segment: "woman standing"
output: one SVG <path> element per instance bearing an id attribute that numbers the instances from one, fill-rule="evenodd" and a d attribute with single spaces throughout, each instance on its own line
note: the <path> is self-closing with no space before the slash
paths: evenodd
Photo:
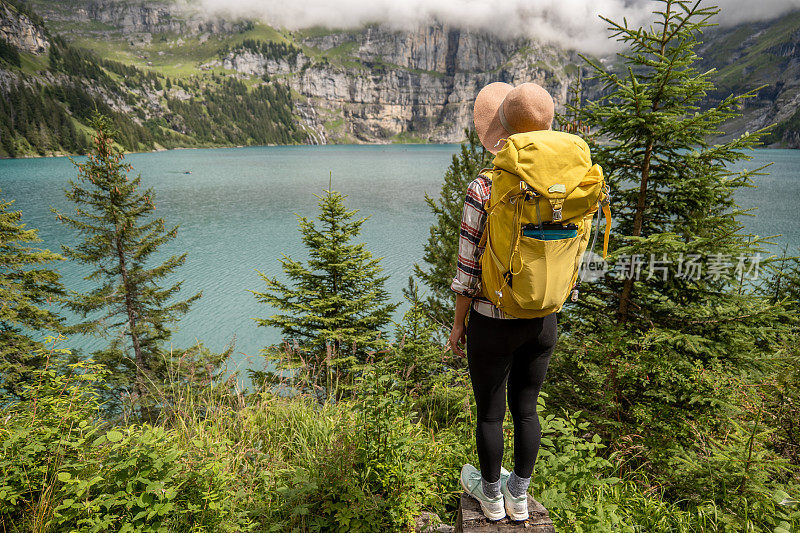
<path id="1" fill-rule="evenodd" d="M 537 400 L 557 338 L 557 313 L 537 318 L 516 318 L 508 316 L 480 293 L 481 269 L 479 259 L 483 251 L 480 242 L 487 216 L 485 205 L 490 196 L 491 180 L 480 174 L 468 187 L 461 222 L 457 271 L 450 288 L 457 294 L 453 327 L 449 339 L 450 348 L 461 357 L 465 355 L 459 344 L 466 340 L 468 366 L 477 407 L 476 440 L 480 471 L 470 464 L 463 465 L 460 481 L 465 491 L 478 500 L 485 515 L 491 520 L 498 520 L 507 515 L 514 520 L 528 519 L 527 491 L 540 444 L 541 432 L 537 409 Z M 534 83 L 524 83 L 516 87 L 496 81 L 484 87 L 477 96 L 474 106 L 474 126 L 483 146 L 496 155 L 508 136 L 515 133 L 551 129 L 554 113 L 554 101 L 545 89 Z M 501 464 L 504 445 L 502 427 L 506 406 L 506 395 L 514 426 L 514 468 L 510 474 Z"/>

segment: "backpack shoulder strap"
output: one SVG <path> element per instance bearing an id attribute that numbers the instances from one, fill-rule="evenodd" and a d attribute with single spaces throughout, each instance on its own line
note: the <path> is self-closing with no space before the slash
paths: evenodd
<path id="1" fill-rule="evenodd" d="M 485 209 L 487 212 L 487 219 L 484 226 L 478 245 L 480 247 L 485 247 L 486 245 L 488 232 L 487 224 L 488 226 L 488 216 L 491 205 L 485 205 Z M 493 168 L 485 167 L 479 171 L 478 175 L 485 177 L 491 184 Z"/>

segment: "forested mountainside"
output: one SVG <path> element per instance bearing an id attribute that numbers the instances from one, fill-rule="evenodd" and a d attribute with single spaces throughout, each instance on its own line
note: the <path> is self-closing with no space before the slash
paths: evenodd
<path id="1" fill-rule="evenodd" d="M 703 59 L 702 67 L 717 69 L 716 80 L 718 90 L 708 97 L 712 102 L 733 93 L 742 93 L 757 86 L 768 85 L 759 91 L 758 97 L 750 100 L 744 110 L 744 116 L 731 125 L 733 133 L 737 134 L 773 123 L 778 124 L 768 139 L 768 143 L 800 149 L 800 10 L 769 21 L 744 23 L 733 27 L 709 30 L 698 53 Z"/>
<path id="2" fill-rule="evenodd" d="M 45 0 L 0 0 L 0 89 L 3 93 L 0 156 L 12 156 L 80 152 L 86 144 L 86 119 L 95 108 L 112 116 L 121 133 L 120 141 L 128 150 L 281 143 L 391 142 L 458 142 L 470 121 L 475 93 L 489 81 L 536 81 L 551 91 L 562 110 L 571 85 L 589 72 L 576 52 L 523 39 L 509 40 L 436 22 L 412 31 L 392 31 L 378 24 L 354 30 L 279 30 L 254 21 L 211 20 L 188 12 L 174 3 L 119 0 L 78 0 L 68 3 Z M 797 89 L 797 44 L 800 12 L 778 20 L 707 32 L 701 50 L 707 65 L 718 66 L 720 89 L 711 99 L 763 83 L 770 84 L 747 106 L 745 117 L 727 130 L 734 135 L 778 120 L 781 124 L 769 141 L 800 147 Z M 595 94 L 590 82 L 584 95 Z"/>
<path id="3" fill-rule="evenodd" d="M 2 38 L 2 68 L 0 72 L 0 89 L 4 93 L 0 103 L 0 155 L 9 156 L 81 153 L 87 145 L 87 121 L 95 109 L 112 117 L 119 132 L 117 139 L 126 149 L 134 151 L 179 147 L 303 142 L 306 138 L 293 119 L 289 89 L 281 83 L 265 83 L 254 86 L 230 76 L 189 77 L 179 78 L 166 76 L 160 72 L 109 59 L 68 42 L 64 37 L 50 30 L 47 24 L 30 5 L 19 1 L 1 0 L 0 5 L 0 34 Z"/>

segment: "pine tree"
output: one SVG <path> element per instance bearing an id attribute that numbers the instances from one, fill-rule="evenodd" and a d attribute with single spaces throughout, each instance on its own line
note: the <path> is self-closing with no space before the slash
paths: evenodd
<path id="1" fill-rule="evenodd" d="M 419 392 L 427 390 L 432 384 L 432 379 L 435 375 L 443 373 L 447 370 L 444 360 L 444 346 L 437 341 L 438 333 L 438 326 L 430 319 L 426 303 L 420 295 L 419 288 L 414 279 L 410 276 L 408 286 L 403 290 L 404 296 L 410 306 L 399 323 L 395 327 L 395 346 L 391 356 L 392 360 L 391 364 L 409 385 Z"/>
<path id="2" fill-rule="evenodd" d="M 191 304 L 201 297 L 201 291 L 185 300 L 167 303 L 179 291 L 182 281 L 163 288 L 158 282 L 185 262 L 187 253 L 170 257 L 160 265 L 148 269 L 147 261 L 158 248 L 176 237 L 178 225 L 167 232 L 163 218 L 146 219 L 155 209 L 153 190 L 137 191 L 142 176 L 129 179 L 128 174 L 133 166 L 124 162 L 122 150 L 115 145 L 111 118 L 97 114 L 90 121 L 94 129 L 93 150 L 84 163 L 73 162 L 78 168 L 78 180 L 69 180 L 70 188 L 65 195 L 77 205 L 75 216 L 71 217 L 52 209 L 60 221 L 78 230 L 85 240 L 75 247 L 62 245 L 63 254 L 70 258 L 95 268 L 86 279 L 97 280 L 98 287 L 84 295 L 73 291 L 65 301 L 67 307 L 86 318 L 90 313 L 103 312 L 102 316 L 71 326 L 71 331 L 100 334 L 122 327 L 121 333 L 131 342 L 114 341 L 109 348 L 96 354 L 97 358 L 115 371 L 115 383 L 120 388 L 132 387 L 145 417 L 153 414 L 149 407 L 153 400 L 147 398 L 149 385 L 161 383 L 162 377 L 156 371 L 163 359 L 162 347 L 174 331 L 167 326 L 189 310 Z"/>
<path id="3" fill-rule="evenodd" d="M 595 128 L 590 142 L 594 161 L 602 166 L 611 187 L 614 224 L 609 273 L 594 284 L 585 284 L 577 307 L 567 311 L 563 330 L 569 330 L 548 381 L 566 404 L 588 411 L 610 436 L 639 435 L 645 458 L 668 461 L 670 446 L 692 446 L 692 425 L 710 429 L 725 420 L 725 402 L 733 400 L 729 385 L 735 376 L 757 376 L 766 369 L 773 350 L 776 314 L 785 312 L 755 291 L 754 280 L 764 252 L 762 240 L 744 234 L 734 194 L 739 187 L 751 186 L 764 167 L 740 171 L 731 170 L 731 163 L 752 158 L 745 151 L 755 147 L 768 127 L 717 145 L 709 142 L 723 122 L 738 115 L 743 102 L 756 94 L 758 88 L 741 95 L 732 95 L 715 105 L 701 109 L 703 97 L 713 90 L 712 71 L 700 73 L 694 68 L 698 35 L 719 9 L 677 0 L 657 0 L 661 7 L 651 28 L 632 28 L 606 19 L 614 36 L 628 45 L 621 57 L 625 73 L 618 73 L 585 57 L 603 87 L 604 95 L 574 111 L 581 122 Z"/>
<path id="4" fill-rule="evenodd" d="M 63 256 L 46 249 L 31 247 L 29 243 L 41 242 L 36 229 L 25 229 L 26 224 L 21 223 L 22 212 L 8 210 L 14 201 L 0 200 L 0 390 L 16 396 L 30 379 L 32 371 L 44 366 L 44 345 L 42 340 L 32 338 L 29 332 L 44 332 L 59 333 L 63 331 L 63 318 L 43 307 L 53 302 L 64 293 L 59 272 L 43 267 L 46 263 L 63 260 Z"/>
<path id="5" fill-rule="evenodd" d="M 438 200 L 434 200 L 426 194 L 425 199 L 430 209 L 436 216 L 436 223 L 430 227 L 430 235 L 424 249 L 423 266 L 415 264 L 414 273 L 428 289 L 431 294 L 427 299 L 428 310 L 434 320 L 446 328 L 451 323 L 455 302 L 455 294 L 450 288 L 456 269 L 460 226 L 467 187 L 477 176 L 479 171 L 490 164 L 493 155 L 482 146 L 474 130 L 465 130 L 466 140 L 461 143 L 460 153 L 453 155 L 451 163 L 444 176 L 444 181 Z"/>
<path id="6" fill-rule="evenodd" d="M 384 285 L 389 276 L 381 276 L 380 258 L 373 258 L 363 243 L 353 244 L 352 239 L 359 235 L 361 227 L 367 218 L 353 219 L 357 210 L 348 210 L 344 203 L 344 196 L 330 189 L 317 196 L 320 213 L 318 223 L 298 215 L 302 240 L 309 253 L 307 265 L 284 255 L 281 263 L 289 284 L 259 273 L 268 288 L 263 292 L 251 291 L 259 301 L 277 309 L 281 312 L 268 318 L 254 318 L 258 326 L 279 327 L 285 340 L 296 344 L 314 359 L 305 358 L 312 374 L 324 373 L 324 386 L 329 392 L 337 377 L 344 387 L 352 377 L 351 372 L 360 363 L 365 362 L 369 353 L 383 347 L 380 331 L 389 321 L 398 304 L 387 303 L 388 295 Z"/>
<path id="7" fill-rule="evenodd" d="M 781 257 L 767 266 L 768 275 L 761 287 L 762 292 L 771 302 L 776 303 L 787 299 L 789 307 L 797 313 L 800 313 L 800 255 L 788 256 L 788 245 L 785 245 Z"/>
<path id="8" fill-rule="evenodd" d="M 776 351 L 776 360 L 773 366 L 770 378 L 761 389 L 766 406 L 765 413 L 770 425 L 777 430 L 771 439 L 771 447 L 795 465 L 800 465 L 800 255 L 788 256 L 788 245 L 786 245 L 779 259 L 767 266 L 768 275 L 760 288 L 766 299 L 773 303 L 781 302 L 786 305 L 789 311 L 786 315 L 777 318 L 788 326 L 789 332 L 781 331 L 779 335 L 782 348 Z"/>

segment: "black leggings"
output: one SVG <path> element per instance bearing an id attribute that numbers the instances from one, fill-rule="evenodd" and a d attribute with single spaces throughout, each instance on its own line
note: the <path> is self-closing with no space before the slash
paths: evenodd
<path id="1" fill-rule="evenodd" d="M 556 312 L 541 318 L 523 319 L 495 319 L 470 310 L 466 341 L 468 365 L 477 408 L 476 443 L 482 476 L 488 483 L 499 480 L 503 449 L 503 423 L 506 406 L 506 384 L 508 402 L 514 425 L 514 470 L 518 477 L 526 478 L 531 476 L 540 444 L 541 430 L 537 409 L 537 400 L 557 338 L 557 320 Z"/>

